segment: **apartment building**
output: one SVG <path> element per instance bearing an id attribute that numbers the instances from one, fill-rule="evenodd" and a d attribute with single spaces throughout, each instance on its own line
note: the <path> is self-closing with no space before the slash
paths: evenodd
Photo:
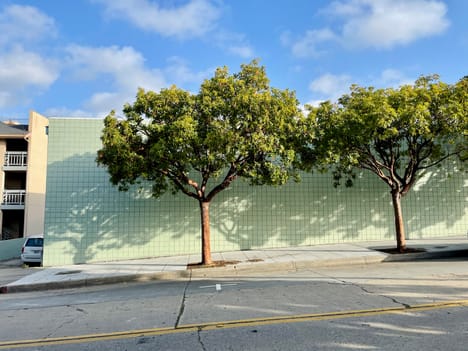
<path id="1" fill-rule="evenodd" d="M 30 235 L 43 233 L 45 204 L 45 192 L 47 161 L 47 137 L 48 119 L 35 112 L 30 112 L 29 123 L 25 125 L 10 122 L 0 122 L 0 158 L 3 162 L 0 174 L 0 191 L 2 195 L 0 207 L 0 225 L 1 231 L 0 256 L 8 255 L 4 248 L 8 247 L 8 251 L 14 250 L 22 242 L 22 238 Z M 1 241 L 17 240 L 15 245 L 1 245 Z"/>

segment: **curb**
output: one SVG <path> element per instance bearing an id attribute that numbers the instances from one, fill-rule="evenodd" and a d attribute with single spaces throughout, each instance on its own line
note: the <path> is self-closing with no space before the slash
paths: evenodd
<path id="1" fill-rule="evenodd" d="M 101 285 L 136 282 L 143 282 L 161 280 L 174 280 L 190 278 L 213 278 L 238 277 L 244 274 L 259 274 L 271 272 L 292 272 L 301 269 L 350 265 L 364 265 L 384 262 L 385 258 L 385 254 L 380 254 L 364 257 L 331 259 L 325 260 L 314 260 L 275 262 L 257 262 L 254 264 L 239 263 L 222 267 L 198 268 L 189 268 L 184 270 L 163 272 L 140 273 L 76 279 L 17 285 L 13 283 L 0 287 L 0 293 L 10 293 L 39 291 L 72 288 L 95 286 Z"/>
<path id="2" fill-rule="evenodd" d="M 203 268 L 199 268 L 191 269 L 191 278 L 219 278 L 240 276 L 240 274 L 257 274 L 277 272 L 293 272 L 302 269 L 325 267 L 333 267 L 351 265 L 363 265 L 379 263 L 383 262 L 386 257 L 384 254 L 370 256 L 351 258 L 342 258 L 322 260 L 285 261 L 283 262 L 258 262 L 254 264 L 245 264 L 241 263 L 230 266 L 223 267 Z"/>
<path id="3" fill-rule="evenodd" d="M 9 293 L 26 292 L 62 289 L 85 287 L 102 285 L 123 283 L 130 282 L 141 282 L 157 280 L 175 280 L 190 277 L 190 270 L 182 270 L 180 271 L 149 273 L 140 273 L 89 278 L 76 279 L 72 280 L 38 283 L 24 284 L 20 285 L 10 284 L 0 287 L 0 293 Z"/>
<path id="4" fill-rule="evenodd" d="M 278 262 L 267 261 L 253 263 L 243 262 L 222 267 L 198 268 L 188 268 L 176 271 L 155 272 L 114 275 L 95 277 L 89 277 L 74 279 L 17 285 L 13 283 L 0 287 L 0 293 L 8 293 L 25 292 L 60 289 L 85 287 L 112 284 L 136 282 L 146 282 L 160 280 L 168 280 L 191 279 L 240 277 L 244 274 L 260 274 L 277 272 L 293 272 L 302 269 L 310 269 L 322 267 L 353 266 L 392 262 L 404 262 L 431 259 L 468 256 L 468 249 L 438 251 L 415 253 L 411 253 L 402 255 L 388 254 L 381 252 L 374 248 L 375 255 L 315 260 L 286 261 Z"/>

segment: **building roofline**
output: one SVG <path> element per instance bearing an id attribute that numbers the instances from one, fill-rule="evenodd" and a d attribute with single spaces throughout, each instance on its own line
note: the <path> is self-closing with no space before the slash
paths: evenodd
<path id="1" fill-rule="evenodd" d="M 14 125 L 8 124 L 5 123 L 0 121 L 0 138 L 23 138 L 28 132 L 28 127 L 27 125 L 19 124 Z"/>

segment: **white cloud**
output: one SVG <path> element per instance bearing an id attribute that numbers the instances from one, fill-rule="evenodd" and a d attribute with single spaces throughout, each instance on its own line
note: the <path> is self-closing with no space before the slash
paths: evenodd
<path id="1" fill-rule="evenodd" d="M 31 42 L 56 35 L 55 20 L 32 6 L 10 5 L 11 6 L 6 6 L 0 14 L 0 33 L 9 33 L 6 35 L 0 35 L 0 45 L 11 44 L 17 45 L 18 42 Z"/>
<path id="2" fill-rule="evenodd" d="M 249 59 L 253 58 L 255 56 L 254 51 L 249 45 L 233 45 L 229 47 L 228 46 L 228 51 L 233 54 L 242 58 Z"/>
<path id="3" fill-rule="evenodd" d="M 48 86 L 57 78 L 57 71 L 53 61 L 45 59 L 35 53 L 24 51 L 21 47 L 17 47 L 5 55 L 0 57 L 0 86 L 4 87 L 8 86 L 17 89 L 27 84 L 39 86 Z"/>
<path id="4" fill-rule="evenodd" d="M 145 60 L 141 54 L 130 47 L 119 47 L 115 46 L 107 47 L 90 47 L 75 45 L 71 45 L 66 49 L 70 56 L 68 62 L 69 66 L 76 80 L 92 80 L 107 79 L 109 82 L 109 91 L 101 91 L 94 94 L 86 103 L 86 107 L 98 113 L 107 113 L 112 109 L 118 110 L 127 102 L 133 101 L 139 87 L 150 90 L 159 90 L 166 85 L 163 73 L 159 70 L 155 69 L 149 69 L 145 67 Z"/>
<path id="5" fill-rule="evenodd" d="M 136 90 L 132 92 L 121 91 L 115 92 L 100 92 L 93 94 L 89 100 L 83 105 L 91 111 L 95 111 L 96 115 L 101 117 L 107 115 L 111 110 L 115 110 L 118 113 L 120 113 L 125 103 L 131 103 L 134 99 L 136 94 Z"/>
<path id="6" fill-rule="evenodd" d="M 95 79 L 98 75 L 107 74 L 111 75 L 119 87 L 135 89 L 141 87 L 149 89 L 157 90 L 166 84 L 159 70 L 152 70 L 145 68 L 145 58 L 131 47 L 120 47 L 116 46 L 104 47 L 91 47 L 76 45 L 70 45 L 66 50 L 70 54 L 69 63 L 73 65 L 77 71 L 75 72 L 83 79 Z"/>
<path id="7" fill-rule="evenodd" d="M 16 46 L 9 51 L 0 55 L 0 107 L 10 106 L 25 99 L 26 95 L 26 89 L 30 88 L 36 90 L 40 90 L 48 88 L 58 77 L 59 73 L 59 65 L 55 61 L 47 59 L 35 53 L 26 51 L 20 46 Z"/>
<path id="8" fill-rule="evenodd" d="M 95 117 L 103 117 L 106 115 L 99 115 L 93 112 L 87 111 L 80 109 L 71 109 L 64 107 L 52 107 L 54 108 L 49 108 L 44 111 L 41 111 L 42 114 L 49 117 L 88 117 L 86 118 Z"/>
<path id="9" fill-rule="evenodd" d="M 168 37 L 188 38 L 201 36 L 213 29 L 220 15 L 220 9 L 213 4 L 210 0 L 190 0 L 186 4 L 179 6 L 172 6 L 162 7 L 153 1 L 147 0 L 93 0 L 104 5 L 106 14 L 111 17 L 127 20 L 135 26 L 144 30 L 155 32 Z"/>
<path id="10" fill-rule="evenodd" d="M 319 48 L 322 43 L 333 41 L 337 40 L 338 38 L 330 29 L 326 28 L 318 30 L 311 30 L 307 31 L 303 37 L 295 40 L 291 39 L 291 34 L 288 32 L 283 33 L 280 38 L 283 45 L 291 47 L 292 52 L 294 56 L 299 57 L 318 57 L 324 53 L 323 49 Z"/>
<path id="11" fill-rule="evenodd" d="M 317 95 L 319 99 L 309 102 L 309 104 L 316 105 L 324 100 L 328 100 L 335 101 L 342 95 L 349 91 L 349 88 L 352 83 L 352 78 L 348 75 L 344 74 L 340 75 L 336 75 L 328 73 L 326 73 L 312 81 L 309 85 L 310 91 Z"/>
<path id="12" fill-rule="evenodd" d="M 238 33 L 230 32 L 217 28 L 218 21 L 222 13 L 219 1 L 213 0 L 192 0 L 178 1 L 185 3 L 181 5 L 169 4 L 175 2 L 166 2 L 166 6 L 160 5 L 153 0 L 93 0 L 93 1 L 104 5 L 106 15 L 110 18 L 117 18 L 126 20 L 136 27 L 147 31 L 154 32 L 166 37 L 174 37 L 182 39 L 201 37 L 208 33 L 213 34 L 210 40 L 220 48 L 231 54 L 246 59 L 254 58 L 255 54 L 253 47 L 246 40 L 244 35 Z M 216 28 L 216 32 L 212 31 Z"/>
<path id="13" fill-rule="evenodd" d="M 330 11 L 335 11 L 336 15 L 342 16 L 345 20 L 341 35 L 344 45 L 348 45 L 360 47 L 391 48 L 397 45 L 404 45 L 419 39 L 439 34 L 445 31 L 450 24 L 446 16 L 447 8 L 445 4 L 439 1 L 429 0 L 352 0 L 345 2 L 336 2 L 331 5 Z"/>
<path id="14" fill-rule="evenodd" d="M 244 34 L 224 30 L 220 30 L 215 33 L 212 39 L 217 46 L 230 54 L 240 57 L 244 59 L 251 59 L 255 57 L 255 51 L 249 43 Z"/>
<path id="15" fill-rule="evenodd" d="M 328 100 L 335 102 L 343 95 L 349 93 L 349 89 L 353 83 L 364 87 L 371 86 L 378 88 L 397 88 L 403 85 L 414 83 L 414 79 L 408 77 L 402 72 L 398 70 L 389 68 L 384 70 L 377 77 L 371 77 L 365 82 L 356 82 L 350 75 L 344 74 L 338 75 L 327 73 L 322 75 L 310 82 L 309 89 L 313 94 L 313 98 L 307 104 L 314 106 L 318 106 L 323 101 Z"/>
<path id="16" fill-rule="evenodd" d="M 203 80 L 207 78 L 213 74 L 214 69 L 199 72 L 195 72 L 191 70 L 187 61 L 182 58 L 174 56 L 168 59 L 168 65 L 163 69 L 164 73 L 168 78 L 172 84 L 181 86 L 187 83 L 193 83 L 200 84 Z"/>
<path id="17" fill-rule="evenodd" d="M 405 74 L 398 70 L 394 69 L 385 69 L 381 74 L 374 84 L 381 87 L 392 87 L 397 88 L 403 85 L 412 84 L 414 83 L 414 79 L 408 78 Z"/>
<path id="18" fill-rule="evenodd" d="M 281 38 L 283 44 L 290 47 L 294 55 L 298 57 L 316 57 L 324 52 L 324 44 L 337 43 L 344 47 L 353 48 L 363 48 L 390 49 L 396 46 L 408 44 L 422 38 L 441 34 L 449 27 L 450 23 L 446 16 L 447 12 L 447 6 L 439 0 L 344 0 L 342 1 L 335 1 L 320 13 L 326 14 L 333 19 L 341 22 L 340 28 L 335 30 L 324 28 L 307 31 L 301 38 L 293 40 L 290 33 L 284 33 Z"/>
<path id="19" fill-rule="evenodd" d="M 60 69 L 57 61 L 46 57 L 43 53 L 35 52 L 31 49 L 35 43 L 55 35 L 56 31 L 55 23 L 53 19 L 37 9 L 31 6 L 10 5 L 4 7 L 0 13 L 0 36 L 0 107 L 12 106 L 29 102 L 32 96 L 36 95 L 46 89 L 58 78 Z"/>
<path id="20" fill-rule="evenodd" d="M 139 87 L 147 90 L 158 91 L 171 84 L 175 84 L 181 87 L 192 84 L 198 85 L 206 78 L 212 74 L 212 71 L 193 72 L 186 61 L 178 56 L 170 58 L 167 65 L 160 69 L 152 69 L 145 66 L 145 60 L 141 53 L 130 47 L 120 47 L 116 46 L 104 47 L 91 47 L 72 45 L 66 49 L 69 54 L 68 65 L 74 79 L 83 81 L 90 80 L 95 81 L 104 80 L 109 83 L 106 88 L 96 92 L 84 103 L 83 107 L 91 114 L 103 116 L 113 109 L 119 113 L 125 103 L 132 103 Z M 83 113 L 80 109 L 78 115 Z"/>

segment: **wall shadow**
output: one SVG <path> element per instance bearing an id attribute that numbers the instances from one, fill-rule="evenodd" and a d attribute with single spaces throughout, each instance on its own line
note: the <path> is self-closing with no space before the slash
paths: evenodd
<path id="1" fill-rule="evenodd" d="M 126 192 L 121 192 L 109 182 L 109 176 L 105 169 L 97 166 L 94 153 L 79 154 L 48 165 L 45 225 L 45 265 L 49 262 L 56 264 L 63 261 L 64 264 L 123 259 L 135 257 L 151 257 L 172 254 L 176 252 L 192 252 L 198 241 L 199 235 L 194 218 L 198 218 L 198 205 L 193 201 L 189 203 L 182 198 L 169 195 L 156 199 L 136 188 Z M 196 236 L 191 240 L 185 240 L 186 236 Z"/>
<path id="2" fill-rule="evenodd" d="M 357 181 L 354 188 L 333 188 L 331 176 L 326 174 L 312 175 L 304 174 L 301 183 L 290 183 L 282 187 L 252 187 L 241 181 L 219 198 L 216 210 L 212 207 L 216 214 L 212 216 L 212 227 L 224 237 L 226 241 L 241 249 L 259 248 L 264 246 L 277 247 L 321 244 L 384 239 L 393 238 L 392 209 L 388 202 L 390 199 L 388 191 L 372 178 L 365 179 L 365 185 Z"/>
<path id="3" fill-rule="evenodd" d="M 95 164 L 95 153 L 88 152 L 49 163 L 48 168 L 45 225 L 45 238 L 46 242 L 44 265 L 53 265 L 163 256 L 200 252 L 200 216 L 198 203 L 182 194 L 176 195 L 168 194 L 156 199 L 147 192 L 135 188 L 127 192 L 121 192 L 110 184 L 107 170 Z M 372 174 L 362 174 L 351 188 L 333 188 L 331 174 L 305 174 L 301 183 L 290 183 L 282 187 L 252 186 L 241 180 L 234 182 L 231 187 L 216 196 L 211 205 L 212 251 L 240 250 L 361 241 L 394 239 L 393 211 L 388 187 Z M 403 209 L 408 233 L 411 238 L 462 234 L 466 233 L 466 210 L 464 204 L 468 189 L 463 175 L 447 177 L 441 169 L 419 184 L 412 195 L 403 199 Z M 451 232 L 445 232 L 443 228 L 449 228 Z"/>
<path id="4" fill-rule="evenodd" d="M 468 172 L 462 169 L 455 160 L 444 163 L 443 167 L 436 167 L 430 170 L 405 198 L 402 200 L 408 236 L 412 239 L 427 237 L 428 232 L 434 236 L 443 236 L 466 235 L 468 228 L 468 222 L 460 220 L 468 217 L 468 207 L 466 206 L 468 199 Z"/>
<path id="5" fill-rule="evenodd" d="M 333 188 L 331 174 L 303 175 L 302 184 L 291 183 L 281 187 L 251 187 L 246 184 L 233 184 L 232 188 L 213 202 L 220 201 L 213 207 L 212 226 L 234 248 L 244 249 L 298 245 L 311 245 L 358 241 L 391 240 L 395 239 L 395 229 L 393 211 L 389 187 L 373 174 L 362 172 L 351 188 Z M 447 174 L 447 168 L 440 168 L 423 178 L 402 201 L 404 220 L 408 239 L 466 234 L 467 210 L 465 205 L 468 194 L 468 184 L 464 173 L 460 172 Z M 449 170 L 453 164 L 448 164 Z"/>

